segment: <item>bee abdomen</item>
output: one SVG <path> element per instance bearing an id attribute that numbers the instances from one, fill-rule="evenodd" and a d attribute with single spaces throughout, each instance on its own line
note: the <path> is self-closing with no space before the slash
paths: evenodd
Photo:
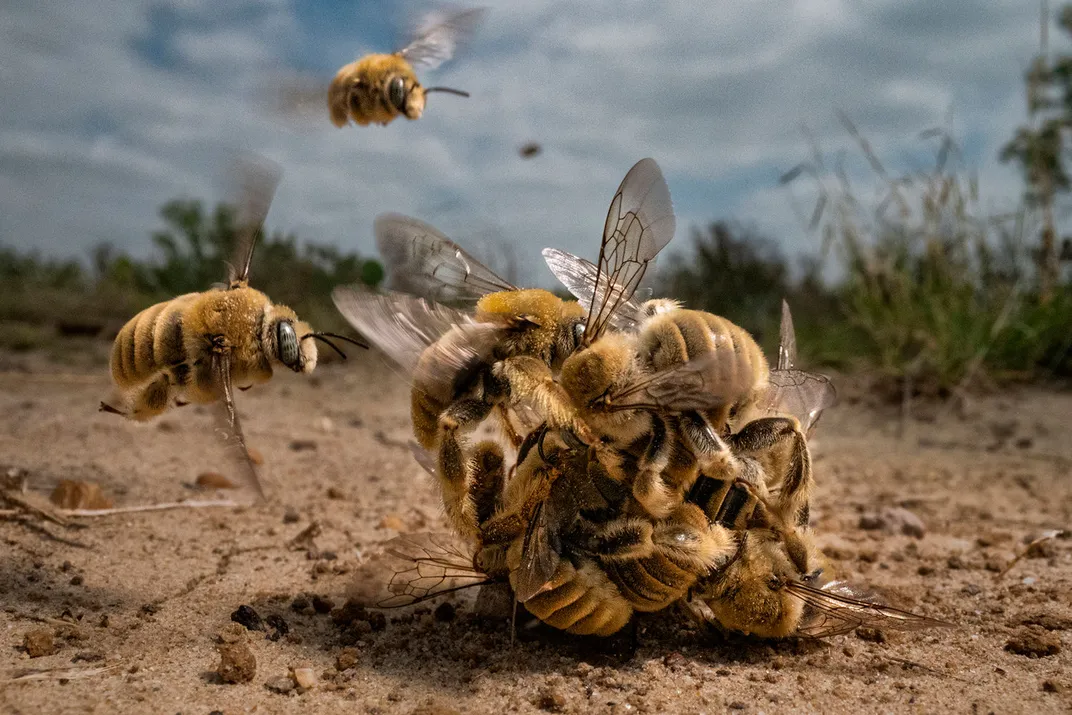
<path id="1" fill-rule="evenodd" d="M 696 581 L 696 576 L 677 566 L 664 555 L 657 553 L 648 557 L 632 561 L 606 564 L 605 568 L 609 576 L 624 596 L 636 610 L 643 612 L 659 611 L 685 595 L 688 589 Z"/>
<path id="2" fill-rule="evenodd" d="M 560 572 L 553 580 L 559 585 L 530 599 L 524 604 L 527 609 L 545 623 L 559 629 L 580 635 L 610 635 L 621 629 L 632 616 L 633 608 L 607 576 L 594 562 L 586 561 L 578 569 L 565 559 L 559 566 Z"/>
<path id="3" fill-rule="evenodd" d="M 170 306 L 169 301 L 154 305 L 142 311 L 124 325 L 117 336 L 113 346 L 111 358 L 111 368 L 114 380 L 120 387 L 130 387 L 143 383 L 159 372 L 160 364 L 157 358 L 154 335 L 159 317 Z"/>

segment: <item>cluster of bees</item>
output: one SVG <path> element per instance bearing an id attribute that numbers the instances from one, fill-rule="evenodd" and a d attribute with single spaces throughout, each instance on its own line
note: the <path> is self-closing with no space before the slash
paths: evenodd
<path id="1" fill-rule="evenodd" d="M 651 262 L 673 236 L 675 223 L 669 191 L 656 162 L 644 158 L 629 171 L 611 201 L 596 264 L 550 247 L 543 252 L 550 269 L 578 300 L 563 300 L 545 290 L 513 287 L 427 223 L 393 213 L 378 217 L 374 230 L 396 291 L 385 293 L 340 286 L 332 295 L 339 310 L 359 332 L 412 376 L 411 411 L 417 460 L 436 477 L 449 525 L 464 549 L 426 536 L 402 537 L 390 550 L 409 564 L 390 581 L 391 605 L 413 604 L 467 584 L 508 583 L 518 603 L 546 624 L 576 634 L 613 635 L 637 612 L 655 612 L 679 603 L 702 623 L 761 637 L 840 634 L 861 626 L 915 630 L 940 622 L 883 605 L 841 581 L 823 579 L 824 560 L 808 526 L 813 477 L 806 435 L 835 395 L 826 377 L 795 369 L 795 341 L 790 311 L 783 305 L 780 354 L 773 370 L 750 334 L 724 318 L 665 299 L 639 300 L 638 289 Z M 487 420 L 498 426 L 497 437 L 473 443 L 466 435 Z"/>
<path id="2" fill-rule="evenodd" d="M 761 637 L 833 635 L 864 626 L 910 630 L 943 623 L 884 605 L 842 581 L 824 578 L 825 563 L 808 524 L 813 478 L 807 435 L 835 396 L 827 378 L 797 369 L 792 316 L 783 304 L 781 343 L 773 369 L 750 334 L 722 317 L 644 294 L 641 285 L 653 261 L 674 235 L 675 221 L 669 190 L 655 161 L 645 158 L 631 168 L 612 197 L 596 263 L 550 248 L 543 250 L 548 267 L 577 300 L 565 300 L 546 290 L 513 286 L 431 226 L 410 217 L 384 213 L 373 227 L 392 282 L 390 292 L 338 286 L 332 296 L 344 318 L 410 376 L 414 456 L 434 476 L 457 548 L 426 535 L 403 536 L 390 550 L 409 564 L 388 583 L 394 605 L 417 603 L 469 584 L 508 583 L 517 602 L 546 624 L 572 633 L 610 636 L 630 622 L 635 612 L 653 612 L 679 605 L 702 623 Z M 120 397 L 100 409 L 141 421 L 188 402 L 215 404 L 251 487 L 263 496 L 255 464 L 249 459 L 234 403 L 234 392 L 268 380 L 276 364 L 304 374 L 316 368 L 318 340 L 341 352 L 331 339 L 361 341 L 315 330 L 248 283 L 255 240 L 279 179 L 279 171 L 262 163 L 246 166 L 240 251 L 226 283 L 150 307 L 130 320 L 115 339 L 110 366 Z M 409 63 L 446 60 L 479 11 L 464 11 L 434 25 L 398 54 L 369 56 L 340 70 L 327 95 L 333 123 L 387 123 L 397 116 L 419 117 L 426 94 Z M 493 438 L 476 441 L 472 435 L 478 427 L 493 427 Z"/>

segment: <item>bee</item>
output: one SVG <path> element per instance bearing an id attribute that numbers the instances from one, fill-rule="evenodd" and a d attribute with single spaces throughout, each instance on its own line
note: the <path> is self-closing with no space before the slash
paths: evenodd
<path id="1" fill-rule="evenodd" d="M 120 408 L 101 401 L 100 410 L 144 422 L 174 407 L 191 403 L 220 403 L 228 440 L 243 457 L 244 476 L 260 497 L 264 497 L 254 465 L 249 458 L 234 401 L 234 386 L 243 391 L 272 377 L 274 362 L 300 373 L 310 373 L 317 364 L 316 340 L 322 341 L 346 358 L 330 337 L 366 347 L 361 341 L 332 333 L 315 332 L 288 307 L 272 303 L 266 294 L 249 286 L 249 276 L 256 240 L 280 177 L 278 169 L 265 163 L 249 163 L 241 168 L 244 181 L 240 206 L 245 215 L 239 222 L 237 269 L 228 263 L 228 283 L 203 292 L 185 294 L 145 309 L 129 320 L 118 333 L 111 352 L 110 369 L 115 387 L 120 391 Z"/>
<path id="2" fill-rule="evenodd" d="M 437 451 L 440 480 L 451 521 L 463 534 L 472 532 L 472 517 L 453 512 L 469 491 L 468 460 L 457 434 L 483 421 L 494 409 L 515 448 L 523 439 L 511 426 L 507 407 L 531 403 L 551 426 L 569 428 L 588 444 L 596 441 L 585 424 L 577 422 L 568 396 L 554 379 L 564 361 L 577 349 L 586 330 L 602 330 L 613 311 L 603 309 L 587 316 L 579 303 L 563 300 L 542 289 L 517 289 L 429 225 L 390 213 L 377 219 L 375 226 L 378 244 L 391 272 L 392 285 L 416 294 L 391 293 L 382 295 L 340 286 L 332 294 L 340 313 L 412 377 L 411 413 L 415 437 L 423 448 Z M 607 275 L 642 277 L 645 266 L 673 236 L 674 218 L 668 189 L 655 160 L 645 159 L 632 166 L 611 201 L 604 229 L 604 244 L 615 243 L 619 251 L 606 256 Z M 472 312 L 445 306 L 441 302 L 476 302 Z"/>
<path id="3" fill-rule="evenodd" d="M 400 115 L 415 121 L 423 114 L 427 93 L 444 92 L 468 98 L 468 92 L 441 86 L 423 87 L 418 81 L 414 67 L 421 66 L 434 69 L 453 57 L 459 44 L 474 30 L 484 14 L 484 9 L 466 9 L 444 16 L 429 16 L 404 48 L 390 54 L 370 54 L 340 68 L 329 86 L 327 98 L 330 119 L 335 126 L 341 128 L 352 122 L 361 126 L 376 123 L 385 126 Z"/>

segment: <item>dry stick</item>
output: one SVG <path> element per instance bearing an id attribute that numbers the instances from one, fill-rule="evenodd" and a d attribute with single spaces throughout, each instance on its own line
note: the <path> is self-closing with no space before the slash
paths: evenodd
<path id="1" fill-rule="evenodd" d="M 0 684 L 4 684 L 40 680 L 58 679 L 69 680 L 87 678 L 105 674 L 118 669 L 121 665 L 117 664 L 112 666 L 83 668 L 62 668 L 16 671 L 17 675 L 6 679 L 0 680 Z"/>
<path id="2" fill-rule="evenodd" d="M 76 517 L 96 517 L 113 515 L 185 508 L 236 507 L 247 506 L 241 503 L 230 500 L 189 500 L 185 501 L 146 505 L 141 505 L 101 509 L 63 509 L 58 512 L 65 516 Z"/>
<path id="3" fill-rule="evenodd" d="M 16 496 L 9 492 L 0 492 L 0 501 L 5 502 L 16 510 L 27 512 L 45 520 L 64 527 L 68 527 L 72 525 L 63 519 L 61 514 L 55 513 L 49 511 L 33 505 L 21 497 Z"/>
<path id="4" fill-rule="evenodd" d="M 1059 529 L 1049 531 L 1031 542 L 1018 554 L 1014 558 L 1002 571 L 995 576 L 995 580 L 1000 579 L 1009 571 L 1025 556 L 1036 546 L 1049 540 L 1056 538 L 1065 532 Z"/>

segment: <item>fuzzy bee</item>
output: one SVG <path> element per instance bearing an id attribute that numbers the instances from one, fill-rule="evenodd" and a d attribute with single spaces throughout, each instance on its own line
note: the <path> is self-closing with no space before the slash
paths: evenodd
<path id="1" fill-rule="evenodd" d="M 472 33 L 483 17 L 484 9 L 478 8 L 457 11 L 445 16 L 428 16 L 411 41 L 403 48 L 391 54 L 370 54 L 340 68 L 328 88 L 327 103 L 332 124 L 341 128 L 352 122 L 363 127 L 373 122 L 385 126 L 400 115 L 415 121 L 424 111 L 427 93 L 442 92 L 468 97 L 468 92 L 441 86 L 425 87 L 419 83 L 414 67 L 434 69 L 453 57 L 460 43 Z"/>
<path id="2" fill-rule="evenodd" d="M 114 341 L 110 361 L 111 376 L 120 396 L 115 405 L 101 401 L 100 410 L 138 421 L 148 420 L 175 406 L 196 403 L 221 403 L 227 437 L 242 457 L 245 478 L 261 499 L 264 495 L 255 468 L 249 458 L 234 402 L 234 386 L 242 391 L 272 378 L 274 363 L 299 373 L 311 373 L 317 364 L 316 339 L 324 342 L 345 358 L 330 337 L 368 348 L 363 342 L 332 333 L 316 332 L 287 306 L 273 303 L 266 294 L 249 286 L 249 276 L 256 240 L 281 175 L 278 169 L 262 161 L 244 164 L 240 227 L 236 266 L 228 264 L 228 282 L 203 292 L 185 294 L 142 310 L 124 325 Z"/>

